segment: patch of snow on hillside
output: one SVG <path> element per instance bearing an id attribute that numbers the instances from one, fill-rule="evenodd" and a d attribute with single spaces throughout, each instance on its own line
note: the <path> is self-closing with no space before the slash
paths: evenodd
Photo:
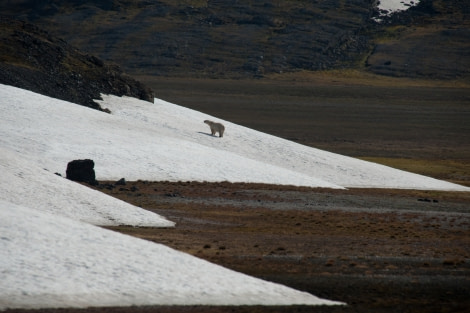
<path id="1" fill-rule="evenodd" d="M 349 157 L 306 146 L 222 120 L 212 116 L 157 99 L 153 105 L 146 102 L 124 97 L 103 96 L 102 106 L 110 108 L 113 115 L 125 119 L 132 124 L 144 126 L 154 130 L 154 137 L 151 141 L 157 141 L 159 137 L 171 138 L 173 147 L 167 148 L 171 151 L 184 143 L 183 148 L 185 152 L 181 157 L 186 159 L 186 167 L 191 168 L 192 173 L 207 181 L 227 180 L 234 182 L 259 182 L 320 187 L 330 183 L 334 188 L 353 187 L 469 190 L 465 187 Z M 206 119 L 222 121 L 226 128 L 223 138 L 210 136 L 210 131 L 207 125 L 202 122 Z M 184 181 L 189 174 L 182 171 L 178 173 L 172 165 L 165 169 Z M 157 159 L 166 152 L 159 151 L 153 156 Z M 188 142 L 197 143 L 197 147 L 190 147 Z M 250 178 L 256 175 L 256 179 Z M 171 164 L 171 160 L 166 160 Z"/>
<path id="2" fill-rule="evenodd" d="M 51 171 L 61 173 L 64 177 L 67 163 L 75 159 L 93 159 L 95 163 L 96 179 L 101 180 L 116 180 L 123 177 L 128 180 L 211 181 L 252 182 L 314 186 L 332 188 L 341 188 L 340 186 L 294 170 L 277 166 L 258 158 L 256 159 L 244 155 L 245 151 L 258 147 L 243 147 L 243 141 L 235 142 L 236 137 L 219 139 L 208 135 L 207 125 L 203 123 L 202 114 L 175 105 L 169 106 L 154 105 L 147 102 L 132 98 L 106 97 L 109 101 L 105 105 L 114 108 L 117 104 L 128 109 L 116 114 L 108 114 L 77 105 L 11 87 L 0 86 L 0 91 L 3 96 L 0 100 L 0 129 L 6 136 L 0 138 L 0 146 L 7 147 L 15 151 L 22 151 L 24 157 Z M 228 151 L 222 148 L 232 142 L 242 150 Z"/>
<path id="3" fill-rule="evenodd" d="M 378 3 L 377 7 L 379 10 L 381 16 L 390 15 L 397 12 L 406 10 L 411 7 L 416 5 L 421 1 L 419 0 L 379 0 Z M 380 18 L 376 18 L 377 21 L 380 21 Z"/>
<path id="4" fill-rule="evenodd" d="M 0 310 L 11 308 L 24 308 L 29 309 L 67 307 L 155 305 L 288 305 L 295 304 L 318 305 L 332 305 L 341 303 L 321 299 L 307 293 L 247 276 L 158 244 L 124 235 L 70 219 L 17 205 L 0 200 Z"/>
<path id="5" fill-rule="evenodd" d="M 129 97 L 103 96 L 102 106 L 111 109 L 112 115 L 12 87 L 0 86 L 0 131 L 4 134 L 0 139 L 0 146 L 22 153 L 22 157 L 52 172 L 64 173 L 68 162 L 75 159 L 94 159 L 97 180 L 116 180 L 123 177 L 129 180 L 210 181 L 249 182 L 331 188 L 359 187 L 455 190 L 470 190 L 469 188 L 419 175 L 309 147 L 218 119 L 208 115 L 157 99 L 154 104 Z M 227 128 L 223 138 L 211 136 L 209 128 L 204 122 L 205 118 L 223 122 Z"/>
<path id="6" fill-rule="evenodd" d="M 41 168 L 32 162 L 23 160 L 22 154 L 13 152 L 0 147 L 0 172 L 2 176 L 0 183 L 0 191 L 1 199 L 14 204 L 33 208 L 54 214 L 71 218 L 75 220 L 103 226 L 124 225 L 156 227 L 171 227 L 175 224 L 152 212 L 136 207 L 125 202 L 66 179 Z"/>

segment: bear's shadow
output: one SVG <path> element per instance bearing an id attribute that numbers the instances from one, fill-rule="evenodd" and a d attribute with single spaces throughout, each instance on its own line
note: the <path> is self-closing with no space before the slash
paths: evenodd
<path id="1" fill-rule="evenodd" d="M 199 132 L 197 133 L 201 134 L 213 137 L 219 137 L 215 135 L 213 135 L 210 133 L 203 132 Z"/>

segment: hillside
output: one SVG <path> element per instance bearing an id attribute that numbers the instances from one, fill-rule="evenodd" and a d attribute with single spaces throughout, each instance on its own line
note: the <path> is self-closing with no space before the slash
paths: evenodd
<path id="1" fill-rule="evenodd" d="M 450 1 L 422 0 L 419 5 L 408 10 L 395 15 L 384 21 L 384 25 L 374 35 L 374 46 L 364 65 L 368 71 L 378 74 L 390 76 L 418 78 L 447 79 L 470 78 L 470 56 L 468 52 L 470 48 L 470 7 L 466 1 Z"/>
<path id="2" fill-rule="evenodd" d="M 139 82 L 127 75 L 116 65 L 102 60 L 92 55 L 81 52 L 64 41 L 33 25 L 28 23 L 4 17 L 0 17 L 0 83 L 14 86 L 33 91 L 46 95 L 97 109 L 104 110 L 92 99 L 99 99 L 101 93 L 118 95 L 119 96 L 126 95 L 153 102 L 154 97 L 152 91 Z"/>
<path id="3" fill-rule="evenodd" d="M 259 0 L 175 1 L 164 0 L 134 1 L 129 0 L 73 1 L 45 1 L 23 0 L 0 4 L 0 9 L 3 14 L 30 21 L 83 50 L 119 64 L 129 73 L 180 77 L 200 77 L 223 78 L 262 77 L 267 74 L 306 70 L 313 71 L 329 69 L 354 68 L 385 75 L 414 77 L 451 78 L 468 77 L 469 51 L 469 9 L 462 1 L 422 0 L 417 6 L 376 23 L 373 18 L 379 15 L 373 1 L 348 0 L 312 1 L 282 1 L 268 2 Z"/>

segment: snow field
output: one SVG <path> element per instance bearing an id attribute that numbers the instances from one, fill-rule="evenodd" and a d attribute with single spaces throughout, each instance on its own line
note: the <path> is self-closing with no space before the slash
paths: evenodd
<path id="1" fill-rule="evenodd" d="M 16 205 L 0 200 L 0 245 L 2 253 L 0 264 L 0 309 L 13 308 L 35 309 L 40 308 L 151 305 L 288 305 L 292 304 L 329 305 L 341 303 L 320 299 L 307 293 L 294 290 L 278 284 L 271 283 L 229 270 L 222 267 L 174 250 L 162 245 L 124 235 L 71 219 L 37 210 Z"/>

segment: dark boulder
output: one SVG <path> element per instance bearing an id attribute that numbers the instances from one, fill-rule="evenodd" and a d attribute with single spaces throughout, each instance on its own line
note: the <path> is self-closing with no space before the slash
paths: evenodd
<path id="1" fill-rule="evenodd" d="M 82 160 L 74 160 L 68 163 L 66 173 L 66 178 L 78 182 L 84 182 L 93 185 L 97 185 L 98 183 L 95 177 L 94 165 L 94 161 L 90 159 L 86 159 Z"/>

